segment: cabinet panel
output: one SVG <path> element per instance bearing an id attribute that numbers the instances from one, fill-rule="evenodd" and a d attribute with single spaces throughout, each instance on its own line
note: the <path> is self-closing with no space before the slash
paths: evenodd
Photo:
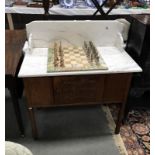
<path id="1" fill-rule="evenodd" d="M 28 78 L 24 78 L 24 82 L 26 94 L 26 96 L 28 100 L 29 107 L 46 107 L 50 106 L 67 105 L 77 105 L 94 104 L 113 103 L 124 102 L 125 96 L 127 93 L 130 82 L 131 77 L 129 73 L 127 74 L 116 74 L 100 75 L 96 75 L 74 76 L 68 76 L 52 77 Z"/>
<path id="2" fill-rule="evenodd" d="M 53 99 L 53 83 L 52 78 L 44 77 L 42 78 L 24 78 L 24 82 L 26 94 L 28 101 L 29 106 L 34 106 L 32 107 L 39 106 L 49 106 L 53 104 L 54 104 Z"/>
<path id="3" fill-rule="evenodd" d="M 104 95 L 104 102 L 109 103 L 123 102 L 124 100 L 124 96 L 125 98 L 126 91 L 128 91 L 128 86 L 130 82 L 131 81 L 129 81 L 131 77 L 129 73 L 127 74 L 112 74 L 106 75 L 105 80 L 105 85 L 103 86 L 105 86 L 104 90 L 105 88 Z"/>
<path id="4" fill-rule="evenodd" d="M 103 102 L 104 81 L 104 76 L 102 75 L 98 76 L 91 75 L 87 76 L 76 76 L 58 77 L 54 77 L 54 89 L 55 103 L 58 104 L 90 104 L 92 103 Z"/>

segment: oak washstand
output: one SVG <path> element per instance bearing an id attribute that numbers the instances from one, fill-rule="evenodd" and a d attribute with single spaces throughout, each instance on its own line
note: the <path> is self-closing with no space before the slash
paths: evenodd
<path id="1" fill-rule="evenodd" d="M 142 71 L 135 61 L 127 54 L 123 47 L 124 46 L 122 37 L 123 29 L 123 24 L 117 21 L 112 21 L 107 21 L 35 21 L 26 25 L 27 36 L 28 40 L 25 44 L 23 50 L 25 54 L 23 62 L 18 76 L 24 79 L 25 90 L 32 128 L 34 138 L 38 138 L 36 120 L 35 122 L 34 108 L 42 108 L 62 106 L 88 105 L 107 104 L 115 103 L 120 104 L 120 109 L 116 125 L 115 134 L 119 133 L 124 110 L 130 84 L 132 73 Z M 91 40 L 95 45 L 100 55 L 104 60 L 108 68 L 107 70 L 91 70 L 47 72 L 48 47 L 50 43 L 57 39 L 64 40 L 76 46 L 82 45 L 82 42 L 86 40 Z"/>

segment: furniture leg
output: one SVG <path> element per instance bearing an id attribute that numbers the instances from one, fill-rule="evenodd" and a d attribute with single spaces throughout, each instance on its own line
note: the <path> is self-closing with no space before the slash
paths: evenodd
<path id="1" fill-rule="evenodd" d="M 124 110 L 124 116 L 122 121 L 124 125 L 127 120 L 128 115 L 130 108 L 130 107 L 127 103 L 126 106 Z"/>
<path id="2" fill-rule="evenodd" d="M 123 114 L 124 116 L 125 103 L 121 103 L 118 115 L 118 117 L 115 130 L 115 134 L 119 134 L 121 125 L 122 124 Z"/>
<path id="3" fill-rule="evenodd" d="M 32 130 L 33 136 L 34 139 L 38 139 L 38 132 L 36 124 L 35 113 L 34 115 L 34 110 L 31 106 L 30 108 L 28 108 L 30 118 Z"/>
<path id="4" fill-rule="evenodd" d="M 22 80 L 21 78 L 17 80 L 17 88 L 18 98 L 21 98 L 23 94 L 24 85 L 23 84 L 23 78 Z"/>
<path id="5" fill-rule="evenodd" d="M 15 89 L 10 89 L 10 92 L 13 103 L 13 105 L 16 117 L 20 131 L 22 136 L 24 136 L 24 129 L 22 119 L 19 105 L 17 92 L 16 91 Z"/>
<path id="6" fill-rule="evenodd" d="M 13 25 L 12 15 L 9 13 L 7 13 L 7 16 L 9 27 L 10 30 L 14 30 L 14 23 Z"/>
<path id="7" fill-rule="evenodd" d="M 126 90 L 124 92 L 124 98 L 120 105 L 120 109 L 118 115 L 118 117 L 115 130 L 115 134 L 118 134 L 120 131 L 120 129 L 124 115 L 124 112 L 127 100 L 129 90 L 132 77 L 132 75 L 131 73 L 128 77 L 127 81 L 128 80 L 129 81 L 125 84 L 128 84 L 126 86 Z"/>

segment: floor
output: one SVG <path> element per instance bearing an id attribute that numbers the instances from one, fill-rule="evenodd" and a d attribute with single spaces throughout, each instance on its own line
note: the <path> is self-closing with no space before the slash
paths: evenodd
<path id="1" fill-rule="evenodd" d="M 125 145 L 128 155 L 149 155 L 150 153 L 150 114 L 149 109 L 137 109 L 129 112 L 129 113 L 126 120 L 121 128 L 120 133 L 121 136 Z M 116 120 L 118 108 L 116 105 L 112 105 L 111 107 L 110 105 L 110 110 L 114 119 L 115 120 Z"/>
<path id="2" fill-rule="evenodd" d="M 125 145 L 127 151 L 129 155 L 149 155 L 150 153 L 150 115 L 149 108 L 147 109 L 138 109 L 130 111 L 127 117 L 126 121 L 122 126 L 120 132 L 120 134 L 122 138 Z M 114 105 L 112 105 L 109 107 L 111 112 L 114 119 L 115 121 L 116 119 L 118 110 L 118 106 Z M 11 119 L 11 123 L 13 118 L 5 118 L 7 119 Z M 10 98 L 5 98 L 8 100 L 10 100 Z M 10 107 L 11 103 L 9 106 Z M 15 119 L 14 121 L 16 121 Z M 25 122 L 27 122 L 26 120 Z M 18 132 L 17 134 L 19 134 Z"/>
<path id="3" fill-rule="evenodd" d="M 25 137 L 20 137 L 20 136 L 16 120 L 14 114 L 11 98 L 8 96 L 6 99 L 5 108 L 6 112 L 5 123 L 6 127 L 5 131 L 6 137 L 6 141 L 10 141 L 15 142 L 21 144 L 31 150 L 34 155 L 68 155 L 120 155 L 120 150 L 122 153 L 122 149 L 118 143 L 121 139 L 119 134 L 119 139 L 114 138 L 113 132 L 111 128 L 110 129 L 110 124 L 107 118 L 107 113 L 104 112 L 105 108 L 101 107 L 100 105 L 96 106 L 91 106 L 73 107 L 63 108 L 63 107 L 47 109 L 39 109 L 35 110 L 35 114 L 36 118 L 39 135 L 39 138 L 36 142 L 32 137 L 31 128 L 27 110 L 26 103 L 26 99 L 22 98 L 20 101 L 20 108 L 22 113 L 25 131 Z"/>

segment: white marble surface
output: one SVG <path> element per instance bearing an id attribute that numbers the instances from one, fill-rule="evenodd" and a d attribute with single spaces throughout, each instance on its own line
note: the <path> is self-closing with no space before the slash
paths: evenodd
<path id="1" fill-rule="evenodd" d="M 55 40 L 64 40 L 74 45 L 81 46 L 83 43 L 83 41 L 92 40 L 96 46 L 113 46 L 117 44 L 118 42 L 121 43 L 122 39 L 120 34 L 122 34 L 124 30 L 124 24 L 116 20 L 105 20 L 103 21 L 34 21 L 26 25 L 27 35 L 28 39 L 30 34 L 32 34 L 32 39 L 31 37 L 33 49 L 34 48 L 42 48 L 49 47 L 50 43 Z"/>
<path id="2" fill-rule="evenodd" d="M 26 25 L 27 34 L 28 40 L 25 45 L 23 49 L 25 52 L 25 56 L 19 73 L 19 77 L 27 77 L 50 76 L 73 75 L 92 74 L 100 74 L 121 73 L 138 72 L 142 71 L 141 69 L 128 54 L 124 51 L 123 46 L 123 36 L 122 38 L 123 30 L 123 24 L 118 21 L 112 21 L 108 20 L 109 21 L 51 21 L 38 21 L 32 22 Z M 102 57 L 107 65 L 108 70 L 83 71 L 69 72 L 59 72 L 47 73 L 47 62 L 48 48 L 52 42 L 55 38 L 61 40 L 73 45 L 82 46 L 84 41 L 93 41 L 99 52 Z"/>
<path id="3" fill-rule="evenodd" d="M 69 15 L 67 16 L 74 15 L 93 15 L 93 14 L 96 10 L 97 9 L 91 8 L 76 8 L 68 9 L 62 8 L 58 5 L 56 5 L 49 9 L 49 13 L 52 15 Z M 42 8 L 38 8 L 22 6 L 14 6 L 12 7 L 5 7 L 5 13 L 10 13 L 27 14 L 42 14 L 44 13 L 44 9 Z M 132 8 L 134 9 L 129 9 L 117 8 L 119 9 L 114 9 L 109 13 L 112 15 L 116 15 L 127 14 L 125 15 L 132 14 L 148 14 L 150 13 L 150 9 L 140 9 Z M 107 11 L 109 10 L 106 8 L 104 8 L 105 13 Z"/>
<path id="4" fill-rule="evenodd" d="M 20 77 L 32 77 L 51 76 L 55 76 L 74 75 L 80 75 L 97 74 L 101 74 L 120 73 L 124 73 L 141 72 L 142 70 L 137 64 L 123 49 L 119 49 L 116 47 L 110 47 L 106 46 L 108 47 L 97 47 L 98 50 L 100 54 L 106 63 L 108 67 L 108 70 L 104 70 L 88 71 L 84 71 L 64 72 L 59 72 L 47 73 L 47 59 L 48 49 L 46 48 L 35 48 L 31 51 L 32 52 L 28 51 L 25 53 L 25 57 L 24 59 L 18 75 Z"/>

